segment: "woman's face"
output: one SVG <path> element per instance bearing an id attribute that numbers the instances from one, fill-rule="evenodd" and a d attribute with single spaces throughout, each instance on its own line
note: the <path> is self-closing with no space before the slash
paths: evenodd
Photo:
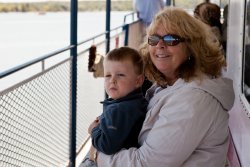
<path id="1" fill-rule="evenodd" d="M 149 45 L 149 49 L 150 57 L 153 63 L 160 72 L 163 73 L 167 80 L 171 82 L 177 79 L 179 72 L 178 68 L 179 70 L 180 65 L 188 59 L 189 55 L 189 53 L 186 45 L 185 42 L 181 42 L 178 44 L 174 46 L 169 46 L 161 39 L 158 43 L 157 45 L 153 46 Z M 159 27 L 154 35 L 163 36 L 167 35 L 168 33 L 161 27 Z"/>

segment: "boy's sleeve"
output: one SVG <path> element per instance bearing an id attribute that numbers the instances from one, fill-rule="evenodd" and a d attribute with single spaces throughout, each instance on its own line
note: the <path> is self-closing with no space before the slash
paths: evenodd
<path id="1" fill-rule="evenodd" d="M 91 136 L 92 138 L 92 143 L 93 145 L 97 150 L 109 155 L 115 153 L 121 149 L 125 140 L 126 140 L 136 120 L 138 119 L 139 115 L 136 111 L 132 111 L 127 109 L 125 109 L 122 107 L 115 106 L 108 111 L 104 112 L 99 125 L 97 127 L 93 128 Z"/>

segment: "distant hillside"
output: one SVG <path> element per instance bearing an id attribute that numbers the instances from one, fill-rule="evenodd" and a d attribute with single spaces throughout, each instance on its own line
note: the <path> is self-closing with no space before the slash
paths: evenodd
<path id="1" fill-rule="evenodd" d="M 0 12 L 48 12 L 70 11 L 70 4 L 69 2 L 65 2 L 61 1 L 63 2 L 48 2 L 28 3 L 0 3 Z M 94 1 L 79 1 L 78 3 L 78 7 L 79 11 L 101 11 L 106 9 L 106 2 L 104 1 L 96 1 L 92 0 Z M 126 1 L 122 0 L 123 1 L 112 1 L 111 5 L 111 9 L 114 11 L 128 11 L 133 10 L 132 4 L 131 0 Z"/>

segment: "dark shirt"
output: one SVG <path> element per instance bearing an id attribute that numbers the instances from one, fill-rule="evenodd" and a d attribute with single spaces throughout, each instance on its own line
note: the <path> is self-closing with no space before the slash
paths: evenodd
<path id="1" fill-rule="evenodd" d="M 93 128 L 91 136 L 93 145 L 97 150 L 109 155 L 118 152 L 121 148 L 139 147 L 138 140 L 138 136 L 142 126 L 144 120 L 146 115 L 148 102 L 143 96 L 141 88 L 139 88 L 122 98 L 116 100 L 109 98 L 102 102 L 104 110 L 100 118 L 100 123 L 97 127 Z"/>

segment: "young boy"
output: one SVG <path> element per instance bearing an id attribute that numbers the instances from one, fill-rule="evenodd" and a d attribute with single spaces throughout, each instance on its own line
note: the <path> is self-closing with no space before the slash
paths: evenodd
<path id="1" fill-rule="evenodd" d="M 136 50 L 128 47 L 120 47 L 122 48 L 115 49 L 108 53 L 104 60 L 104 76 L 105 80 L 104 82 L 105 90 L 109 97 L 109 98 L 103 101 L 103 112 L 89 127 L 88 131 L 91 135 L 92 139 L 92 147 L 89 153 L 89 157 L 85 158 L 80 167 L 92 167 L 96 166 L 93 155 L 94 148 L 106 154 L 113 154 L 123 148 L 138 147 L 138 136 L 145 118 L 148 103 L 144 97 L 141 89 L 144 79 L 144 70 L 142 57 L 140 55 Z"/>

